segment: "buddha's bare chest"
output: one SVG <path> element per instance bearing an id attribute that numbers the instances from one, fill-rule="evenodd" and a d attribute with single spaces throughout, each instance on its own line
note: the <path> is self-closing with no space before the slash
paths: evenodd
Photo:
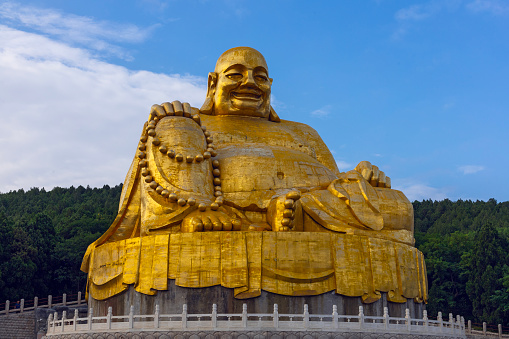
<path id="1" fill-rule="evenodd" d="M 310 187 L 320 186 L 331 181 L 334 175 L 322 164 L 317 160 L 315 149 L 298 135 L 281 124 L 269 122 L 258 123 L 245 119 L 229 119 L 228 124 L 220 119 L 211 119 L 206 124 L 207 130 L 211 133 L 217 153 L 217 158 L 220 163 L 224 192 L 253 191 L 305 186 Z"/>

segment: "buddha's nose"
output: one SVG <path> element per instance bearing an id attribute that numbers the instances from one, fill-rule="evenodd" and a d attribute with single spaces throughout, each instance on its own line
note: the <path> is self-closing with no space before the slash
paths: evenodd
<path id="1" fill-rule="evenodd" d="M 248 75 L 244 78 L 243 85 L 250 86 L 258 87 L 257 86 L 252 71 L 248 71 L 247 74 Z"/>

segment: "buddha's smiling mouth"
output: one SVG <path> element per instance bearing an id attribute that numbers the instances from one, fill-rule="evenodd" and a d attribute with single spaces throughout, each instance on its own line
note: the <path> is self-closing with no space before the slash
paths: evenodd
<path id="1" fill-rule="evenodd" d="M 231 92 L 231 97 L 235 99 L 244 100 L 254 100 L 256 101 L 261 99 L 262 97 L 262 93 L 258 91 L 233 91 L 235 92 Z"/>

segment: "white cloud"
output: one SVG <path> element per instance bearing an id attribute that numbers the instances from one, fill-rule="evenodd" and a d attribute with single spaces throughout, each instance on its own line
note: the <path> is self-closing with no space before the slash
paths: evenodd
<path id="1" fill-rule="evenodd" d="M 434 200 L 443 200 L 448 198 L 447 189 L 441 188 L 437 188 L 433 187 L 420 183 L 406 183 L 404 184 L 398 183 L 398 180 L 392 180 L 392 188 L 402 191 L 407 197 L 411 202 L 417 200 L 425 200 L 429 199 Z"/>
<path id="2" fill-rule="evenodd" d="M 145 71 L 133 71 L 95 59 L 87 51 L 35 34 L 25 32 L 0 25 L 0 107 L 0 159 L 0 192 L 21 188 L 88 185 L 94 186 L 113 185 L 122 182 L 135 153 L 137 141 L 152 104 L 175 100 L 189 101 L 193 106 L 200 107 L 205 96 L 206 79 L 201 77 L 158 74 Z"/>
<path id="3" fill-rule="evenodd" d="M 122 42 L 135 43 L 145 40 L 151 31 L 155 26 L 143 29 L 131 24 L 121 24 L 104 21 L 98 22 L 92 18 L 63 13 L 57 10 L 26 6 L 13 2 L 5 2 L 0 4 L 0 17 L 10 24 L 29 28 L 44 34 L 53 38 L 57 38 L 68 43 L 78 44 L 95 50 L 110 53 L 125 58 L 131 58 L 121 48 L 111 43 L 112 42 L 118 43 Z"/>
<path id="4" fill-rule="evenodd" d="M 395 17 L 398 20 L 422 20 L 431 16 L 436 9 L 436 6 L 432 6 L 428 5 L 413 5 L 409 7 L 401 9 L 396 12 Z"/>
<path id="5" fill-rule="evenodd" d="M 393 40 L 398 40 L 404 37 L 408 32 L 412 26 L 413 23 L 426 20 L 445 10 L 452 12 L 456 10 L 460 7 L 462 0 L 432 0 L 427 2 L 403 8 L 397 11 L 394 16 L 398 23 L 397 27 L 394 31 L 391 36 Z"/>
<path id="6" fill-rule="evenodd" d="M 485 167 L 484 166 L 472 165 L 464 165 L 464 166 L 457 167 L 459 171 L 466 175 L 469 174 L 474 174 L 481 171 L 485 169 Z"/>
<path id="7" fill-rule="evenodd" d="M 494 15 L 502 15 L 509 14 L 509 5 L 507 1 L 493 0 L 476 0 L 469 3 L 466 7 L 473 12 L 486 12 L 490 13 Z"/>
<path id="8" fill-rule="evenodd" d="M 327 117 L 330 113 L 331 107 L 333 106 L 329 105 L 326 105 L 326 106 L 311 112 L 311 115 L 315 117 L 322 118 L 323 118 Z"/>

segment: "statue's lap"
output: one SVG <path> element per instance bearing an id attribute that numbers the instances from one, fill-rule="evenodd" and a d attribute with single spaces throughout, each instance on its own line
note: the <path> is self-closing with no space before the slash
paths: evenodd
<path id="1" fill-rule="evenodd" d="M 118 294 L 134 284 L 136 291 L 149 295 L 168 289 L 168 279 L 174 279 L 177 286 L 195 288 L 219 285 L 234 289 L 235 298 L 242 299 L 260 296 L 261 290 L 284 295 L 316 295 L 331 291 L 347 296 L 360 297 L 367 303 L 378 300 L 382 292 L 388 292 L 388 301 L 403 302 L 410 298 L 420 302 L 427 299 L 425 266 L 422 253 L 415 248 L 398 242 L 362 236 L 333 233 L 299 232 L 203 232 L 197 233 L 146 236 L 108 243 L 95 249 L 92 257 L 89 275 L 89 290 L 93 299 L 102 300 Z"/>

